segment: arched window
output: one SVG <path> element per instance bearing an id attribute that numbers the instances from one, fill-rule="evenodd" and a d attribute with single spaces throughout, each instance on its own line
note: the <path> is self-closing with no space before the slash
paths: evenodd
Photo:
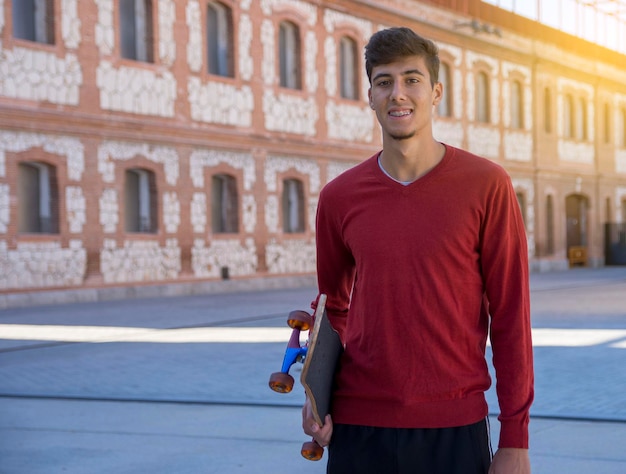
<path id="1" fill-rule="evenodd" d="M 302 181 L 295 179 L 287 179 L 283 181 L 282 207 L 283 217 L 283 231 L 286 233 L 301 233 L 305 231 L 304 200 L 304 193 Z"/>
<path id="2" fill-rule="evenodd" d="M 513 80 L 511 84 L 511 128 L 516 129 L 522 129 L 524 124 L 523 105 L 523 91 L 521 82 L 517 80 Z"/>
<path id="3" fill-rule="evenodd" d="M 359 96 L 358 89 L 358 75 L 357 44 L 352 38 L 345 36 L 341 38 L 339 45 L 339 62 L 340 84 L 340 93 L 343 98 L 354 100 L 358 100 Z"/>
<path id="4" fill-rule="evenodd" d="M 589 200 L 584 195 L 573 194 L 566 197 L 566 221 L 567 243 L 568 249 L 573 246 L 587 246 L 587 230 Z"/>
<path id="5" fill-rule="evenodd" d="M 294 23 L 287 21 L 280 22 L 279 33 L 279 52 L 280 74 L 280 86 L 292 89 L 301 89 L 301 66 L 300 61 L 301 53 L 300 36 L 299 29 Z"/>
<path id="6" fill-rule="evenodd" d="M 574 110 L 573 98 L 569 93 L 564 97 L 563 108 L 563 136 L 566 138 L 574 138 L 574 116 L 573 118 Z"/>
<path id="7" fill-rule="evenodd" d="M 587 121 L 586 104 L 586 100 L 582 97 L 576 100 L 575 123 L 575 135 L 576 139 L 581 140 L 587 140 Z"/>
<path id="8" fill-rule="evenodd" d="M 489 79 L 485 72 L 479 72 L 477 76 L 476 85 L 476 121 L 483 123 L 489 123 L 490 120 Z"/>
<path id="9" fill-rule="evenodd" d="M 58 198 L 58 188 L 56 176 L 56 167 L 40 162 L 23 162 L 18 165 L 17 203 L 18 209 L 18 233 L 59 233 L 58 210 L 59 205 Z"/>
<path id="10" fill-rule="evenodd" d="M 237 233 L 239 230 L 239 210 L 237 184 L 236 179 L 232 176 L 224 174 L 213 175 L 212 182 L 212 229 L 214 233 Z"/>
<path id="11" fill-rule="evenodd" d="M 121 54 L 123 58 L 152 63 L 154 59 L 153 5 L 152 0 L 120 0 L 119 18 L 120 22 Z"/>
<path id="12" fill-rule="evenodd" d="M 145 169 L 136 168 L 126 170 L 125 175 L 125 194 L 124 198 L 125 220 L 125 232 L 142 233 L 157 233 L 157 193 L 155 176 L 153 172 Z"/>
<path id="13" fill-rule="evenodd" d="M 54 0 L 16 0 L 12 2 L 12 16 L 13 34 L 14 38 L 21 39 L 47 44 L 55 44 L 55 27 Z"/>
<path id="14" fill-rule="evenodd" d="M 604 133 L 604 143 L 609 144 L 611 140 L 611 109 L 609 103 L 604 103 L 604 114 L 603 121 L 604 129 L 603 127 Z"/>
<path id="15" fill-rule="evenodd" d="M 209 2 L 207 10 L 207 53 L 208 73 L 226 77 L 234 77 L 233 58 L 233 41 L 232 12 L 230 8 L 219 2 Z"/>
<path id="16" fill-rule="evenodd" d="M 521 212 L 521 213 L 525 227 L 526 225 L 526 198 L 525 193 L 517 191 L 516 195 Z"/>
<path id="17" fill-rule="evenodd" d="M 554 244 L 555 240 L 554 229 L 554 209 L 553 196 L 549 194 L 546 198 L 546 254 L 550 255 L 554 254 Z"/>
<path id="18" fill-rule="evenodd" d="M 552 133 L 552 101 L 551 90 L 547 86 L 544 90 L 544 129 L 545 133 L 550 134 Z"/>
<path id="19" fill-rule="evenodd" d="M 622 107 L 617 115 L 616 132 L 616 145 L 622 148 L 626 148 L 626 107 Z"/>
<path id="20" fill-rule="evenodd" d="M 439 81 L 443 87 L 443 92 L 441 100 L 438 105 L 437 110 L 438 115 L 442 117 L 448 117 L 452 116 L 452 85 L 451 80 L 450 67 L 447 62 L 441 62 L 439 72 Z"/>

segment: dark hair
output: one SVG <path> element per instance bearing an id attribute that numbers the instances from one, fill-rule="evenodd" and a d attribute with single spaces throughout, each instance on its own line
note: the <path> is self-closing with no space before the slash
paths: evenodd
<path id="1" fill-rule="evenodd" d="M 371 73 L 373 68 L 380 65 L 388 64 L 397 60 L 410 56 L 419 56 L 424 58 L 430 76 L 431 86 L 438 82 L 439 64 L 438 47 L 431 41 L 418 35 L 411 29 L 404 27 L 394 27 L 379 31 L 373 34 L 365 48 L 365 65 L 368 78 L 371 85 Z"/>

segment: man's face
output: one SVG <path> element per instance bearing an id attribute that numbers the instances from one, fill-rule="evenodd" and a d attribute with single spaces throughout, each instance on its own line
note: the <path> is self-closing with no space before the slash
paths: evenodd
<path id="1" fill-rule="evenodd" d="M 420 56 L 409 56 L 388 64 L 377 66 L 372 69 L 371 79 L 371 86 L 368 92 L 370 105 L 375 112 L 380 123 L 384 134 L 395 140 L 407 140 L 417 135 L 426 127 L 431 128 L 433 110 L 434 106 L 440 101 L 442 93 L 442 86 L 439 82 L 432 87 L 430 76 L 424 58 Z"/>

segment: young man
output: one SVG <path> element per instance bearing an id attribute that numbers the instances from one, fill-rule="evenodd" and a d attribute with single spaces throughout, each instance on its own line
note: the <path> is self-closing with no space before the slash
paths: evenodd
<path id="1" fill-rule="evenodd" d="M 432 131 L 433 110 L 442 98 L 442 84 L 438 82 L 438 47 L 407 28 L 391 28 L 375 33 L 366 47 L 366 68 L 370 83 L 369 100 L 382 129 L 383 150 L 332 181 L 321 191 L 317 219 L 317 256 L 319 292 L 327 294 L 327 314 L 346 346 L 336 376 L 332 413 L 320 427 L 312 419 L 308 400 L 303 409 L 303 429 L 323 446 L 329 445 L 328 473 L 366 473 L 529 474 L 528 439 L 529 408 L 533 399 L 533 379 L 527 250 L 524 226 L 510 178 L 502 168 L 490 161 L 435 141 Z M 499 448 L 492 461 L 487 423 L 488 410 L 484 394 L 491 382 L 484 354 L 488 332 L 491 338 L 501 421 Z"/>

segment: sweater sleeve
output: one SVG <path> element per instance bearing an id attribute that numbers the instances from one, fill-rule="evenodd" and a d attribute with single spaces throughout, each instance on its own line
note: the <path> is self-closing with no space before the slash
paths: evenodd
<path id="1" fill-rule="evenodd" d="M 316 225 L 317 273 L 319 294 L 327 294 L 326 309 L 330 322 L 339 333 L 342 339 L 349 307 L 352 288 L 355 272 L 355 265 L 353 257 L 345 243 L 342 236 L 341 219 L 337 210 L 337 203 L 333 202 L 331 190 L 327 187 L 321 191 L 317 212 Z M 316 306 L 317 299 L 312 306 Z"/>
<path id="2" fill-rule="evenodd" d="M 524 225 L 515 193 L 510 178 L 506 176 L 500 180 L 489 199 L 482 228 L 481 243 L 481 262 L 485 288 L 486 307 L 491 317 L 490 334 L 496 380 L 496 389 L 500 411 L 499 419 L 501 423 L 499 447 L 528 448 L 529 411 L 534 395 L 534 381 L 530 313 L 528 253 Z"/>

